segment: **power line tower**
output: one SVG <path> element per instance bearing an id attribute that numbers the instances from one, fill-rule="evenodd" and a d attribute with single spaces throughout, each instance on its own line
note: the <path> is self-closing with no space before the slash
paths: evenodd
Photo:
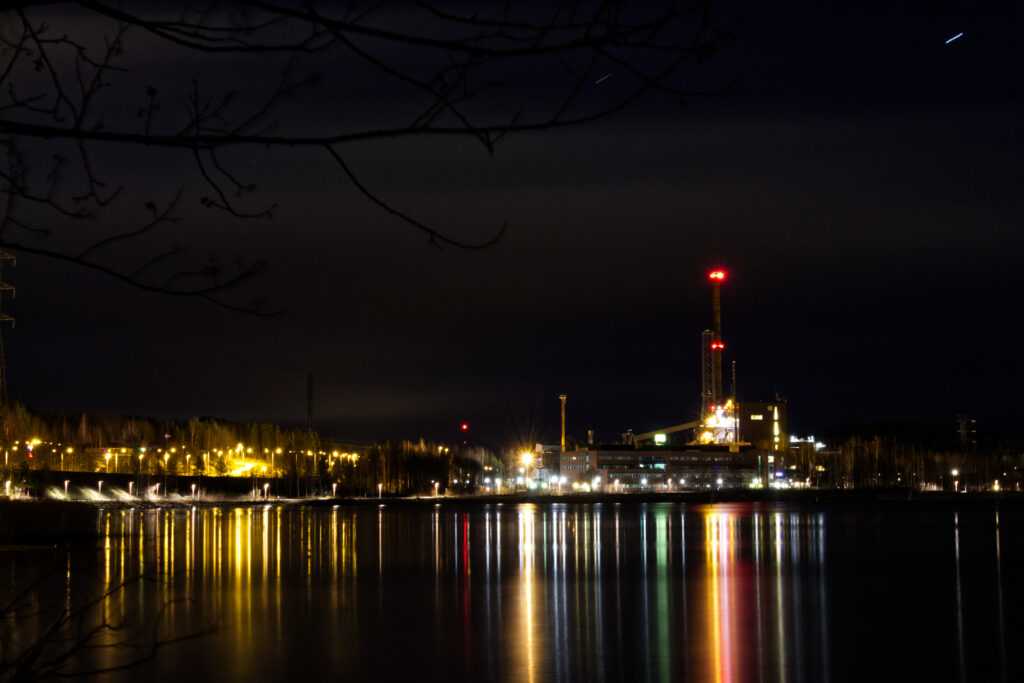
<path id="1" fill-rule="evenodd" d="M 314 410 L 314 377 L 312 373 L 307 373 L 306 378 L 306 430 L 310 447 L 314 446 L 313 416 Z M 322 490 L 319 449 L 318 447 L 312 451 L 313 465 L 313 471 L 311 474 L 311 485 L 310 489 L 318 493 Z"/>
<path id="2" fill-rule="evenodd" d="M 314 394 L 313 373 L 307 373 L 306 378 L 306 429 L 311 435 L 313 431 L 313 406 Z"/>
<path id="3" fill-rule="evenodd" d="M 3 267 L 5 261 L 10 260 L 14 266 L 15 257 L 11 254 L 0 250 L 0 415 L 7 408 L 7 378 L 5 356 L 5 351 L 3 341 L 3 327 L 5 323 L 10 322 L 13 330 L 15 319 L 12 317 L 3 313 L 2 307 L 4 294 L 9 291 L 13 296 L 15 291 L 13 286 L 3 281 Z"/>
<path id="4" fill-rule="evenodd" d="M 958 433 L 961 446 L 965 451 L 972 445 L 976 443 L 975 438 L 976 430 L 975 428 L 977 421 L 964 414 L 959 414 L 957 417 Z"/>

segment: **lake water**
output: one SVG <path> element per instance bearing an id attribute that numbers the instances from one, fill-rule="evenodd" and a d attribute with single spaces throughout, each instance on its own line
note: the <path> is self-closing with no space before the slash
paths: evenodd
<path id="1" fill-rule="evenodd" d="M 1024 644 L 1024 510 L 1004 504 L 863 504 L 837 507 L 768 503 L 693 505 L 668 503 L 407 505 L 222 507 L 101 511 L 101 543 L 72 549 L 0 549 L 0 573 L 7 610 L 3 616 L 4 656 L 8 662 L 56 622 L 34 667 L 55 659 L 63 671 L 128 666 L 102 675 L 99 680 L 203 681 L 352 680 L 666 680 L 737 681 L 909 680 L 1024 681 L 1021 649 Z"/>

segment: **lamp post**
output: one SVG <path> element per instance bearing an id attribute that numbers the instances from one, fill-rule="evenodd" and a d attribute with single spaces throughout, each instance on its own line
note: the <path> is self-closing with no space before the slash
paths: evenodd
<path id="1" fill-rule="evenodd" d="M 378 483 L 378 498 L 380 499 L 382 495 L 382 488 L 383 484 L 382 483 Z"/>
<path id="2" fill-rule="evenodd" d="M 958 492 L 958 482 L 959 470 L 954 468 L 951 473 L 954 478 L 954 492 Z"/>
<path id="3" fill-rule="evenodd" d="M 530 469 L 533 464 L 533 454 L 527 451 L 523 451 L 521 454 L 521 461 L 526 479 L 528 483 L 530 479 Z"/>

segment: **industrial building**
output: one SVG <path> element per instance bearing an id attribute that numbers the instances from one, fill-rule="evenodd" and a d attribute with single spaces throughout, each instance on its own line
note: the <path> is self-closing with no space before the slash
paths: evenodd
<path id="1" fill-rule="evenodd" d="M 685 449 L 639 448 L 628 446 L 603 445 L 596 448 L 564 452 L 561 457 L 560 477 L 565 476 L 568 484 L 576 483 L 604 489 L 627 490 L 669 490 L 748 487 L 757 484 L 762 467 L 762 453 L 749 447 L 733 451 L 727 446 L 693 446 Z"/>
<path id="2" fill-rule="evenodd" d="M 673 490 L 715 488 L 760 487 L 773 480 L 777 461 L 781 463 L 789 445 L 786 401 L 778 397 L 770 401 L 738 401 L 736 395 L 736 364 L 732 363 L 732 393 L 727 396 L 723 387 L 723 353 L 725 346 L 722 333 L 721 288 L 726 279 L 725 270 L 714 270 L 708 274 L 712 289 L 713 327 L 702 332 L 702 354 L 701 419 L 641 434 L 626 430 L 620 444 L 587 446 L 570 451 L 565 450 L 566 395 L 560 395 L 562 414 L 562 438 L 560 447 L 537 444 L 534 454 L 523 459 L 533 467 L 532 479 L 544 486 L 577 487 L 628 490 Z"/>

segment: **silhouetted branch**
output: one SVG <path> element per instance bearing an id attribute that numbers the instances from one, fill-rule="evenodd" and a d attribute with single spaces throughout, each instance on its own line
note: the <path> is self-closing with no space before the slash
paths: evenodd
<path id="1" fill-rule="evenodd" d="M 237 267 L 232 275 L 190 263 L 193 251 L 183 246 L 153 247 L 157 227 L 180 222 L 184 196 L 200 181 L 205 188 L 199 204 L 234 219 L 271 218 L 278 203 L 258 194 L 247 168 L 232 162 L 231 149 L 325 149 L 345 180 L 374 205 L 427 235 L 429 245 L 479 249 L 498 242 L 505 226 L 477 241 L 451 238 L 445 226 L 429 226 L 371 191 L 349 164 L 343 150 L 354 143 L 385 139 L 395 142 L 424 137 L 472 138 L 491 155 L 506 136 L 583 125 L 618 113 L 652 91 L 683 98 L 716 89 L 693 87 L 693 72 L 733 36 L 744 9 L 709 1 L 685 3 L 562 2 L 553 6 L 471 5 L 466 9 L 422 0 L 406 5 L 351 5 L 303 1 L 234 0 L 198 6 L 186 1 L 176 14 L 165 3 L 22 0 L 9 3 L 0 28 L 0 155 L 0 191 L 6 199 L 0 218 L 0 246 L 82 265 L 147 291 L 205 298 L 233 309 L 250 309 L 227 302 L 221 296 L 259 271 L 263 263 Z M 318 70 L 361 72 L 371 82 L 393 90 L 410 115 L 366 120 L 346 113 L 322 130 L 311 130 L 303 112 L 321 81 Z M 150 217 L 125 228 L 122 201 L 130 192 L 131 171 L 117 173 L 116 156 L 133 149 L 145 150 L 147 163 L 157 154 L 188 154 L 196 178 L 175 180 L 180 190 L 163 210 L 148 202 Z M 276 79 L 233 73 L 232 86 L 220 92 L 200 83 L 228 73 L 238 55 L 262 55 L 261 72 L 277 75 Z M 201 60 L 188 88 L 178 94 L 158 69 L 189 53 Z M 130 265 L 97 258 L 143 238 L 151 253 Z M 66 234 L 83 231 L 91 238 L 85 247 L 68 248 Z M 8 239 L 14 229 L 34 238 L 51 237 L 47 246 Z M 32 171 L 44 154 L 53 159 L 44 180 Z M 329 93 L 332 101 L 358 100 L 362 92 Z M 144 49 L 129 42 L 133 33 L 147 37 Z M 108 33 L 78 28 L 82 19 Z"/>
<path id="2" fill-rule="evenodd" d="M 163 636 L 160 627 L 169 608 L 188 599 L 170 601 L 163 603 L 150 623 L 112 622 L 106 616 L 104 606 L 137 582 L 158 580 L 154 575 L 146 573 L 127 578 L 99 591 L 79 606 L 60 608 L 52 617 L 41 611 L 37 616 L 47 618 L 47 625 L 37 633 L 5 630 L 0 634 L 0 675 L 11 681 L 29 681 L 60 677 L 89 677 L 103 673 L 134 668 L 152 659 L 162 647 L 207 635 L 215 631 L 216 626 L 209 622 L 204 628 Z M 16 616 L 24 612 L 28 596 L 35 594 L 55 573 L 49 572 L 38 577 L 27 585 L 3 610 L 4 615 Z M 114 663 L 96 666 L 90 660 L 96 652 L 116 653 Z"/>

